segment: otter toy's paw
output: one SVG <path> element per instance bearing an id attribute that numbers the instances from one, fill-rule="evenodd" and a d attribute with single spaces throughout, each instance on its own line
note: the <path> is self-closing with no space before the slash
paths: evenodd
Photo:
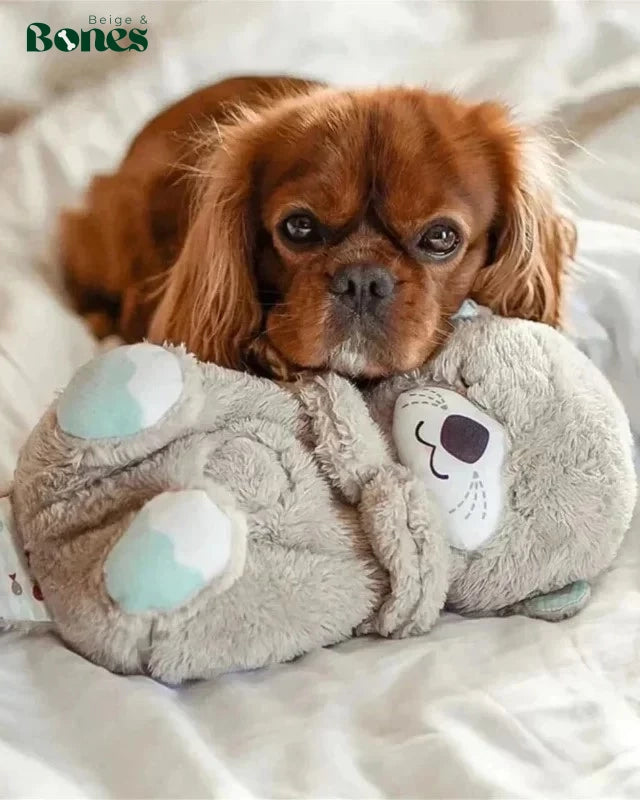
<path id="1" fill-rule="evenodd" d="M 138 462 L 184 435 L 197 429 L 205 400 L 202 367 L 183 348 L 163 347 L 147 343 L 118 347 L 99 356 L 81 367 L 59 398 L 55 407 L 56 426 L 66 447 L 76 449 L 78 457 L 82 457 L 84 467 L 114 467 Z"/>
<path id="2" fill-rule="evenodd" d="M 184 383 L 180 360 L 175 353 L 147 342 L 134 345 L 120 347 L 102 354 L 85 365 L 78 371 L 60 398 L 57 410 L 58 426 L 66 433 L 82 439 L 122 438 L 135 435 L 157 423 L 176 403 L 182 394 Z"/>
<path id="3" fill-rule="evenodd" d="M 177 609 L 193 599 L 206 587 L 210 587 L 217 593 L 226 590 L 243 570 L 246 541 L 246 527 L 244 518 L 238 511 L 221 508 L 203 488 L 161 493 L 148 501 L 136 515 L 106 558 L 104 566 L 105 587 L 110 597 L 125 613 L 165 612 Z"/>
<path id="4" fill-rule="evenodd" d="M 517 614 L 553 622 L 560 621 L 575 616 L 589 601 L 591 594 L 591 589 L 589 583 L 583 580 L 578 580 L 558 590 L 544 594 L 533 596 L 506 609 L 502 614 L 506 615 Z"/>

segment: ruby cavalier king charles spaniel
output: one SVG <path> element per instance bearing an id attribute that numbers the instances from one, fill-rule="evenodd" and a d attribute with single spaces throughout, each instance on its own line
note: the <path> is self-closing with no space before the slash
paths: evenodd
<path id="1" fill-rule="evenodd" d="M 130 342 L 141 338 L 185 344 L 198 358 L 283 379 L 305 370 L 334 370 L 357 379 L 376 378 L 420 366 L 448 337 L 449 319 L 467 296 L 503 315 L 559 324 L 564 276 L 575 247 L 574 226 L 559 212 L 554 184 L 554 162 L 543 140 L 514 122 L 505 107 L 493 102 L 473 104 L 418 88 L 335 89 L 311 81 L 275 78 L 234 78 L 200 90 L 161 113 L 138 134 L 116 173 L 94 178 L 83 209 L 64 213 L 61 232 L 62 258 L 71 295 L 98 335 L 117 333 Z"/>

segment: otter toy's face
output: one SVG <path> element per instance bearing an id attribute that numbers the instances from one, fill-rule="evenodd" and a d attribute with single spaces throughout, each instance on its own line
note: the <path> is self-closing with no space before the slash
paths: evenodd
<path id="1" fill-rule="evenodd" d="M 427 484 L 440 503 L 451 545 L 461 550 L 473 550 L 485 542 L 496 530 L 502 507 L 502 467 L 506 449 L 506 435 L 501 425 L 456 391 L 434 385 L 402 392 L 396 400 L 392 433 L 400 461 Z"/>

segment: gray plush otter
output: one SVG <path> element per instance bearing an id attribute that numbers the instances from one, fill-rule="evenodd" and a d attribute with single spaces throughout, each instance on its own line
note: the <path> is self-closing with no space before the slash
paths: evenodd
<path id="1" fill-rule="evenodd" d="M 287 660 L 362 632 L 401 637 L 428 631 L 444 607 L 470 614 L 523 613 L 554 620 L 573 614 L 588 600 L 589 582 L 611 564 L 630 521 L 636 490 L 629 426 L 621 405 L 598 370 L 557 332 L 543 325 L 480 314 L 460 321 L 441 353 L 420 371 L 388 380 L 363 393 L 335 374 L 305 382 L 290 391 L 265 380 L 196 361 L 180 349 L 143 344 L 115 349 L 84 366 L 36 427 L 21 454 L 12 491 L 16 534 L 58 633 L 71 646 L 97 663 L 122 673 L 144 672 L 170 683 Z"/>

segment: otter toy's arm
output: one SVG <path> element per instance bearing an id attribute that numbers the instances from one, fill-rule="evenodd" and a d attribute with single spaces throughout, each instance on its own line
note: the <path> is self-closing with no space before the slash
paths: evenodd
<path id="1" fill-rule="evenodd" d="M 449 574 L 449 548 L 435 503 L 420 482 L 404 467 L 393 461 L 379 429 L 370 416 L 364 401 L 357 389 L 344 378 L 331 374 L 302 385 L 298 392 L 309 419 L 314 438 L 316 456 L 331 484 L 351 503 L 359 505 L 360 518 L 376 558 L 389 573 L 390 592 L 372 619 L 361 625 L 360 633 L 376 632 L 384 636 L 400 637 L 427 632 L 436 621 L 446 599 Z"/>

